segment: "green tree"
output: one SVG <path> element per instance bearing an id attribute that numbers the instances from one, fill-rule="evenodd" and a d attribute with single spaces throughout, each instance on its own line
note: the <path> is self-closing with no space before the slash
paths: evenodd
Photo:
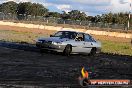
<path id="1" fill-rule="evenodd" d="M 68 19 L 70 19 L 69 15 L 64 11 L 62 11 L 61 18 L 65 20 Z"/>
<path id="2" fill-rule="evenodd" d="M 68 13 L 68 14 L 70 18 L 70 19 L 75 20 L 86 20 L 86 16 L 88 16 L 83 12 L 81 12 L 77 10 L 73 10 L 69 12 Z"/>
<path id="3" fill-rule="evenodd" d="M 61 14 L 57 12 L 47 12 L 49 13 L 45 16 L 48 17 L 53 17 L 60 18 Z"/>
<path id="4" fill-rule="evenodd" d="M 11 13 L 12 14 L 16 14 L 17 9 L 17 5 L 18 6 L 16 2 L 11 1 L 9 2 L 5 2 L 7 3 L 0 4 L 0 12 L 2 12 L 6 14 Z"/>
<path id="5" fill-rule="evenodd" d="M 47 14 L 48 10 L 49 9 L 46 9 L 42 4 L 27 2 L 23 2 L 25 3 L 19 3 L 17 10 L 17 14 L 22 14 L 34 16 L 45 16 Z"/>
<path id="6" fill-rule="evenodd" d="M 99 15 L 95 16 L 95 22 L 101 22 L 101 17 L 102 16 Z"/>
<path id="7" fill-rule="evenodd" d="M 100 21 L 104 23 L 108 23 L 117 24 L 126 24 L 126 23 L 128 20 L 128 13 L 111 13 L 111 12 L 107 14 L 102 14 L 101 19 L 100 17 L 101 20 Z"/>
<path id="8" fill-rule="evenodd" d="M 95 17 L 91 16 L 87 16 L 86 19 L 88 21 L 95 22 Z"/>

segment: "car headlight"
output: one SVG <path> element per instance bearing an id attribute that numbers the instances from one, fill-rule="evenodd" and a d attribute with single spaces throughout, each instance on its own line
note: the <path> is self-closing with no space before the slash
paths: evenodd
<path id="1" fill-rule="evenodd" d="M 57 45 L 57 43 L 56 42 L 52 42 L 52 44 Z"/>
<path id="2" fill-rule="evenodd" d="M 36 40 L 36 43 L 42 43 L 42 41 L 38 40 Z"/>
<path id="3" fill-rule="evenodd" d="M 63 44 L 61 42 L 52 42 L 52 44 L 56 45 Z"/>

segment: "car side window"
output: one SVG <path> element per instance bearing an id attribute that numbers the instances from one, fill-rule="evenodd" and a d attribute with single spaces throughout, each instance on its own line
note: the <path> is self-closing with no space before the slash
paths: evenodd
<path id="1" fill-rule="evenodd" d="M 97 42 L 92 38 L 93 37 L 87 34 L 85 34 L 85 41 L 88 42 Z"/>
<path id="2" fill-rule="evenodd" d="M 84 35 L 80 33 L 80 34 L 77 35 L 76 40 L 77 41 L 84 41 Z"/>

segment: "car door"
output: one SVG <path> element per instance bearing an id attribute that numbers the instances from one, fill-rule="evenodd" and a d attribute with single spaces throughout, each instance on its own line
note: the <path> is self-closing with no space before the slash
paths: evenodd
<path id="1" fill-rule="evenodd" d="M 90 35 L 86 34 L 84 34 L 84 47 L 85 45 L 84 49 L 85 47 L 85 52 L 90 53 L 93 46 L 93 40 L 92 40 Z"/>
<path id="2" fill-rule="evenodd" d="M 86 52 L 87 48 L 86 50 L 85 45 L 86 47 L 84 39 L 84 34 L 83 33 L 79 33 L 78 35 L 78 39 L 75 39 L 73 43 L 72 41 L 72 52 L 79 53 L 81 53 Z M 82 41 L 81 38 L 79 41 L 79 37 L 82 37 Z"/>

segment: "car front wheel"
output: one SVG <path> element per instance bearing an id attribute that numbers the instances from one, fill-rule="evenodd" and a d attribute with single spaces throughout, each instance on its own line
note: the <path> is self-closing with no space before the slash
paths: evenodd
<path id="1" fill-rule="evenodd" d="M 66 45 L 65 50 L 64 48 L 63 54 L 67 56 L 70 56 L 72 50 L 72 46 L 70 45 Z"/>
<path id="2" fill-rule="evenodd" d="M 90 53 L 90 57 L 91 56 L 97 55 L 96 54 L 97 49 L 96 48 L 92 48 Z"/>

